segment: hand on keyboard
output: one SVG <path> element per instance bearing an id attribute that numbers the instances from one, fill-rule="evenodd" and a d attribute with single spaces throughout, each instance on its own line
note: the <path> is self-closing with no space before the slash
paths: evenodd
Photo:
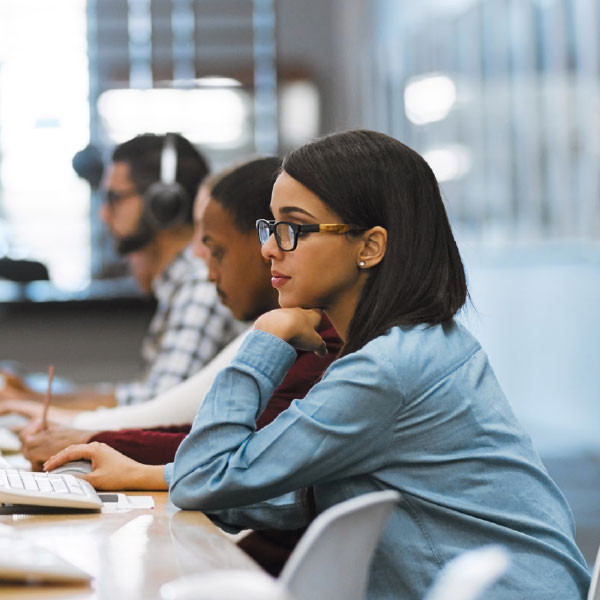
<path id="1" fill-rule="evenodd" d="M 49 459 L 43 466 L 45 470 L 50 471 L 70 461 L 85 459 L 91 461 L 93 467 L 92 472 L 82 476 L 98 490 L 122 490 L 127 489 L 164 490 L 168 489 L 164 476 L 164 465 L 150 465 L 142 464 L 122 454 L 104 443 L 94 442 L 86 444 L 78 444 L 70 446 Z"/>
<path id="2" fill-rule="evenodd" d="M 68 474 L 37 473 L 13 469 L 0 469 L 0 502 L 6 504 L 29 505 L 100 510 L 102 505 L 101 500 L 92 486 L 86 481 Z"/>

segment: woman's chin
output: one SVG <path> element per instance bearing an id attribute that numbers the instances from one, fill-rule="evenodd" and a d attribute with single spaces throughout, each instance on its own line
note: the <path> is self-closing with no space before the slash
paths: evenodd
<path id="1" fill-rule="evenodd" d="M 296 306 L 296 305 L 290 302 L 290 295 L 285 293 L 281 290 L 278 290 L 278 303 L 281 308 L 291 308 Z"/>
<path id="2" fill-rule="evenodd" d="M 304 301 L 299 298 L 295 298 L 290 295 L 282 295 L 280 292 L 278 303 L 281 308 L 290 308 L 313 309 L 320 309 L 321 307 L 316 305 L 316 303 L 308 301 Z"/>
<path id="3" fill-rule="evenodd" d="M 280 298 L 279 302 L 279 306 L 282 308 L 296 308 L 300 306 L 296 303 L 283 301 Z"/>
<path id="4" fill-rule="evenodd" d="M 289 293 L 286 293 L 280 289 L 279 294 L 278 303 L 281 308 L 294 308 L 303 307 L 303 302 L 299 301 L 300 299 Z"/>

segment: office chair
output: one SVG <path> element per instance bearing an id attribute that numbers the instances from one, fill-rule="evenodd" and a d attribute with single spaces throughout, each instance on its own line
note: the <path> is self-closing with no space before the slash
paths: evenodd
<path id="1" fill-rule="evenodd" d="M 311 600 L 315 598 L 326 598 L 330 600 L 363 600 L 366 591 L 370 562 L 386 518 L 401 496 L 396 491 L 381 491 L 367 494 L 345 501 L 326 510 L 313 521 L 290 556 L 278 578 L 296 600 Z"/>
<path id="2" fill-rule="evenodd" d="M 510 562 L 508 553 L 502 546 L 490 545 L 463 553 L 446 564 L 426 595 L 425 600 L 478 600 L 493 583 L 499 579 L 506 570 Z"/>
<path id="3" fill-rule="evenodd" d="M 398 501 L 400 496 L 395 490 L 370 493 L 345 501 L 326 510 L 313 521 L 290 556 L 277 580 L 261 573 L 262 581 L 256 580 L 257 589 L 262 588 L 265 598 L 272 598 L 267 592 L 274 594 L 273 600 L 292 598 L 296 600 L 312 600 L 319 598 L 330 600 L 363 600 L 366 591 L 370 562 L 387 515 Z M 165 600 L 188 600 L 209 598 L 199 592 L 205 587 L 206 575 L 192 575 L 165 584 L 161 589 L 161 597 Z M 234 578 L 243 576 L 234 571 L 222 571 L 215 576 L 221 580 L 222 590 L 231 589 L 233 594 L 238 588 Z M 238 596 L 214 596 L 221 598 L 250 598 L 243 594 Z M 270 589 L 265 578 L 270 580 Z"/>

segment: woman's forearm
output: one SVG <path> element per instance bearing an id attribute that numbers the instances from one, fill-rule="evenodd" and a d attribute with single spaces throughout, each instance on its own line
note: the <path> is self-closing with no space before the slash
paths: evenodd
<path id="1" fill-rule="evenodd" d="M 164 465 L 144 465 L 140 464 L 138 468 L 133 471 L 131 479 L 131 489 L 163 491 L 169 490 L 164 475 Z"/>

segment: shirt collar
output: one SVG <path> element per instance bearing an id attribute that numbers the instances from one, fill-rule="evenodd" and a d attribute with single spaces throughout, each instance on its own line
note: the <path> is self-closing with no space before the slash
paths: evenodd
<path id="1" fill-rule="evenodd" d="M 173 260 L 154 281 L 152 285 L 153 294 L 158 301 L 164 300 L 169 298 L 174 288 L 187 278 L 190 270 L 190 264 L 195 258 L 192 251 L 191 244 L 188 244 L 181 252 L 177 254 Z"/>

